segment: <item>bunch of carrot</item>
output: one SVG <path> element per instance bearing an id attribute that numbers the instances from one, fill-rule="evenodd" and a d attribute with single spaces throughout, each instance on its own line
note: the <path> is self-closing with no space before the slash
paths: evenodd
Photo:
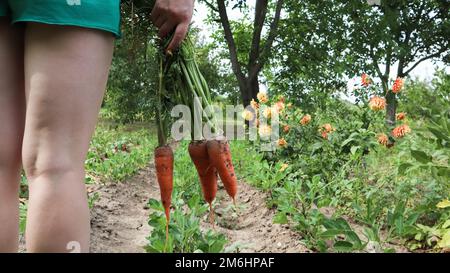
<path id="1" fill-rule="evenodd" d="M 167 143 L 169 121 L 166 101 L 170 100 L 173 104 L 183 104 L 191 107 L 191 113 L 194 113 L 195 100 L 200 99 L 203 109 L 211 105 L 210 89 L 195 60 L 195 48 L 189 36 L 180 47 L 177 52 L 166 52 L 167 45 L 171 40 L 170 36 L 159 45 L 159 81 L 158 102 L 156 112 L 159 145 L 155 150 L 154 156 L 157 179 L 160 187 L 161 199 L 165 210 L 166 220 L 166 246 L 168 241 L 171 199 L 173 184 L 174 155 L 172 149 Z M 216 196 L 218 186 L 216 177 L 219 175 L 227 192 L 235 203 L 237 191 L 237 181 L 232 160 L 230 148 L 226 139 L 218 134 L 210 139 L 193 140 L 189 145 L 188 151 L 198 173 L 204 198 L 210 207 L 210 221 L 214 225 L 214 214 L 212 203 Z M 215 121 L 203 113 L 201 121 L 207 123 L 216 132 Z M 194 131 L 192 130 L 192 139 L 194 139 Z"/>

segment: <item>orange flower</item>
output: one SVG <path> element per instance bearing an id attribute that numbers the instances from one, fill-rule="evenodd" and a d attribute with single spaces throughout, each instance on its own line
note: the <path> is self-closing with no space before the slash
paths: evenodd
<path id="1" fill-rule="evenodd" d="M 284 103 L 285 103 L 285 97 L 284 96 L 280 96 L 278 101 Z"/>
<path id="2" fill-rule="evenodd" d="M 268 102 L 268 97 L 266 93 L 260 92 L 257 95 L 257 99 L 258 99 L 260 103 L 264 104 Z"/>
<path id="3" fill-rule="evenodd" d="M 280 101 L 276 103 L 274 107 L 277 111 L 278 113 L 282 112 L 285 108 L 285 106 L 284 102 Z"/>
<path id="4" fill-rule="evenodd" d="M 395 81 L 392 88 L 393 93 L 397 94 L 398 93 L 402 90 L 404 84 L 404 80 L 402 78 L 398 77 Z"/>
<path id="5" fill-rule="evenodd" d="M 303 125 L 304 126 L 310 123 L 311 119 L 311 117 L 308 113 L 307 115 L 303 116 L 300 122 L 302 126 Z"/>
<path id="6" fill-rule="evenodd" d="M 252 100 L 250 103 L 251 107 L 256 110 L 259 108 L 259 104 L 253 99 Z"/>
<path id="7" fill-rule="evenodd" d="M 361 77 L 361 81 L 363 86 L 366 87 L 368 87 L 370 85 L 371 81 L 369 77 L 366 73 L 363 73 Z"/>
<path id="8" fill-rule="evenodd" d="M 392 134 L 395 138 L 402 138 L 407 135 L 407 134 L 411 132 L 411 130 L 409 126 L 405 124 L 403 124 L 393 129 Z"/>
<path id="9" fill-rule="evenodd" d="M 277 145 L 280 147 L 286 147 L 287 145 L 287 141 L 283 138 L 282 138 L 277 141 Z"/>
<path id="10" fill-rule="evenodd" d="M 330 132 L 334 131 L 334 129 L 331 124 L 324 124 L 323 126 L 322 124 L 322 128 L 328 133 L 332 133 Z"/>
<path id="11" fill-rule="evenodd" d="M 290 130 L 290 126 L 289 125 L 285 125 L 283 128 L 284 133 L 288 133 Z"/>
<path id="12" fill-rule="evenodd" d="M 400 121 L 400 120 L 404 120 L 406 117 L 406 113 L 402 112 L 401 112 L 397 114 L 396 115 L 396 119 Z"/>
<path id="13" fill-rule="evenodd" d="M 374 111 L 379 111 L 385 109 L 386 105 L 386 100 L 383 98 L 377 96 L 370 98 L 369 105 L 370 109 Z"/>
<path id="14" fill-rule="evenodd" d="M 322 138 L 327 139 L 328 139 L 328 134 L 334 132 L 332 131 L 336 131 L 335 130 L 332 126 L 331 124 L 326 124 L 322 125 L 319 129 L 320 134 L 321 133 Z"/>
<path id="15" fill-rule="evenodd" d="M 387 145 L 389 141 L 388 136 L 386 134 L 382 133 L 378 135 L 378 143 L 384 146 L 388 146 Z"/>

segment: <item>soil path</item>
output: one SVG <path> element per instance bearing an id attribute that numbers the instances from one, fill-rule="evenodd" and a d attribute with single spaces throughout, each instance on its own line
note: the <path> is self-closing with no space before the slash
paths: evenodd
<path id="1" fill-rule="evenodd" d="M 91 194 L 98 193 L 99 198 L 94 204 L 92 211 L 92 234 L 91 251 L 103 253 L 107 252 L 138 253 L 143 252 L 146 244 L 146 237 L 150 235 L 151 229 L 147 223 L 149 212 L 146 206 L 149 198 L 159 199 L 159 191 L 155 176 L 154 166 L 150 164 L 146 169 L 142 170 L 134 177 L 122 183 L 108 183 L 94 186 L 90 188 Z M 288 226 L 273 224 L 272 220 L 275 212 L 267 208 L 265 203 L 266 197 L 263 193 L 247 184 L 241 181 L 239 195 L 237 201 L 239 205 L 239 216 L 232 213 L 224 213 L 231 209 L 231 202 L 222 189 L 220 189 L 216 203 L 216 214 L 217 229 L 228 237 L 228 248 L 240 252 L 310 252 L 300 242 L 298 235 L 291 231 Z M 203 228 L 211 228 L 205 215 Z"/>

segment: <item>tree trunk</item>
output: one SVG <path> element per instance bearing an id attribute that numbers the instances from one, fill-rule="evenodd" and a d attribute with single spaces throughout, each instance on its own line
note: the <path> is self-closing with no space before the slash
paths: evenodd
<path id="1" fill-rule="evenodd" d="M 247 80 L 245 77 L 238 77 L 238 81 L 239 89 L 244 107 L 248 106 L 251 100 L 251 95 L 248 91 L 248 87 Z"/>
<path id="2" fill-rule="evenodd" d="M 383 91 L 387 92 L 386 93 L 386 104 L 387 102 L 386 111 L 386 124 L 388 127 L 389 128 L 394 127 L 396 123 L 396 113 L 397 103 L 395 94 L 392 92 L 388 91 L 388 89 Z"/>
<path id="3" fill-rule="evenodd" d="M 254 99 L 256 100 L 257 98 L 257 94 L 258 94 L 260 89 L 259 88 L 259 84 L 258 77 L 254 78 L 256 79 L 250 80 L 249 79 L 248 86 L 248 92 L 250 96 L 250 100 L 247 105 L 249 105 L 251 100 Z"/>
<path id="4" fill-rule="evenodd" d="M 284 0 L 278 0 L 276 4 L 275 13 L 273 20 L 270 25 L 268 36 L 261 50 L 261 46 L 262 34 L 268 8 L 269 0 L 258 0 L 255 9 L 255 17 L 252 44 L 252 49 L 249 55 L 249 61 L 247 65 L 247 73 L 244 73 L 238 59 L 238 55 L 237 46 L 234 39 L 231 27 L 226 8 L 226 2 L 223 0 L 217 0 L 217 9 L 224 32 L 230 55 L 230 59 L 232 66 L 233 72 L 236 76 L 239 83 L 239 87 L 244 107 L 248 106 L 252 99 L 256 99 L 259 89 L 258 76 L 270 56 L 273 44 L 276 37 L 282 10 Z"/>

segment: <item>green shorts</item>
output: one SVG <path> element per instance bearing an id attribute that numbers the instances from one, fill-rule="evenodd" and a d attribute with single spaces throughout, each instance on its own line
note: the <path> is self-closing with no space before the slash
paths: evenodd
<path id="1" fill-rule="evenodd" d="M 7 16 L 11 17 L 12 23 L 25 22 L 36 22 L 48 24 L 75 26 L 102 30 L 113 33 L 116 37 L 120 37 L 120 0 L 30 0 L 0 0 L 0 16 Z"/>

